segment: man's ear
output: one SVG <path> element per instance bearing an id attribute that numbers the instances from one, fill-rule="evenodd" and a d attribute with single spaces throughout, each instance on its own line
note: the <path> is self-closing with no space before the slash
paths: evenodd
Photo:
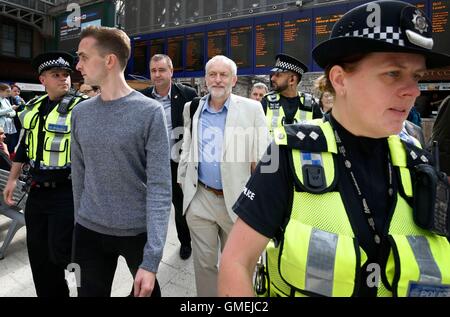
<path id="1" fill-rule="evenodd" d="M 39 80 L 41 84 L 45 86 L 45 80 L 47 78 L 43 75 L 44 73 L 40 75 L 39 76 Z"/>
<path id="2" fill-rule="evenodd" d="M 232 81 L 232 87 L 234 87 L 236 85 L 238 77 L 237 79 L 237 76 L 233 76 Z"/>
<path id="3" fill-rule="evenodd" d="M 116 55 L 112 54 L 107 54 L 105 58 L 105 64 L 108 69 L 112 69 L 114 66 L 114 65 L 118 64 L 118 60 Z"/>

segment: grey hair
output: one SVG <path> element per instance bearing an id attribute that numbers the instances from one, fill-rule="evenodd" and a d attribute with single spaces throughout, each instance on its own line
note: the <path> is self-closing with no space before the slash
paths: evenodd
<path id="1" fill-rule="evenodd" d="M 171 59 L 168 55 L 162 54 L 156 54 L 152 56 L 150 60 L 150 64 L 152 61 L 156 62 L 164 59 L 171 70 L 172 68 L 173 70 L 173 64 Z"/>
<path id="2" fill-rule="evenodd" d="M 261 82 L 259 82 L 255 83 L 252 87 L 252 91 L 255 88 L 260 89 L 264 89 L 267 93 L 269 90 L 266 84 L 265 84 Z"/>
<path id="3" fill-rule="evenodd" d="M 229 58 L 223 55 L 217 55 L 213 57 L 206 63 L 205 68 L 205 72 L 207 73 L 209 68 L 211 65 L 212 64 L 219 61 L 229 66 L 231 70 L 232 76 L 237 76 L 237 66 L 235 62 Z"/>

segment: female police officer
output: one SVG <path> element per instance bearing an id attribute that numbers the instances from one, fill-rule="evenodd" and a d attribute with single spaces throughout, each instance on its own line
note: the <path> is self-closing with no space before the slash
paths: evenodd
<path id="1" fill-rule="evenodd" d="M 221 261 L 219 279 L 219 295 L 248 296 L 253 295 L 251 277 L 258 257 L 266 246 L 268 274 L 266 282 L 259 280 L 258 291 L 273 296 L 393 296 L 442 295 L 449 294 L 450 274 L 450 246 L 446 238 L 418 227 L 413 219 L 412 204 L 415 194 L 412 189 L 411 171 L 415 165 L 428 163 L 431 159 L 426 152 L 417 147 L 417 141 L 399 133 L 412 105 L 419 92 L 417 83 L 424 69 L 450 64 L 450 56 L 432 52 L 431 25 L 424 13 L 408 3 L 394 1 L 377 1 L 361 5 L 345 14 L 334 26 L 330 39 L 317 46 L 313 51 L 314 60 L 324 68 L 329 87 L 336 97 L 332 112 L 322 120 L 279 128 L 275 134 L 275 144 L 268 151 L 233 208 L 239 217 L 229 237 Z M 275 173 L 269 170 L 279 163 Z"/>

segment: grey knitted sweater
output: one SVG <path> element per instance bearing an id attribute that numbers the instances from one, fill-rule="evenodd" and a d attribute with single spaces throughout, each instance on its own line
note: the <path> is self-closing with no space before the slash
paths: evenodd
<path id="1" fill-rule="evenodd" d="M 89 229 L 102 234 L 117 236 L 133 236 L 147 231 L 147 242 L 143 251 L 143 261 L 140 267 L 152 272 L 157 272 L 166 239 L 171 203 L 171 178 L 168 135 L 166 127 L 164 110 L 159 103 L 135 91 L 126 96 L 112 101 L 103 101 L 99 95 L 76 106 L 72 113 L 72 135 L 71 148 L 72 176 L 76 222 Z"/>

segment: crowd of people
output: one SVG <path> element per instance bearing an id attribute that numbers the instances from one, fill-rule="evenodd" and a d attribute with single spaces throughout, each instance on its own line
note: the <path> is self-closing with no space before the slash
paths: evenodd
<path id="1" fill-rule="evenodd" d="M 350 10 L 337 21 L 329 39 L 312 50 L 314 61 L 326 71 L 314 82 L 318 98 L 297 88 L 308 68 L 302 61 L 285 54 L 278 54 L 270 73 L 270 89 L 262 82 L 254 83 L 249 98 L 232 93 L 237 81 L 237 64 L 223 54 L 212 57 L 205 66 L 206 95 L 199 97 L 193 88 L 173 82 L 173 65 L 169 56 L 161 54 L 152 55 L 149 65 L 152 86 L 138 92 L 127 84 L 124 73 L 131 50 L 129 37 L 122 30 L 92 25 L 83 29 L 77 51 L 78 63 L 66 52 L 47 52 L 34 57 L 33 64 L 47 93 L 25 104 L 15 87 L 0 83 L 0 151 L 15 152 L 8 182 L 3 193 L 6 204 L 13 205 L 12 195 L 24 163 L 29 164 L 32 181 L 25 210 L 28 252 L 37 295 L 47 297 L 69 297 L 64 271 L 72 262 L 78 265 L 81 272 L 78 297 L 109 296 L 119 255 L 124 257 L 134 280 L 129 296 L 144 297 L 161 297 L 157 274 L 165 243 L 170 212 L 173 204 L 181 259 L 193 258 L 197 296 L 417 296 L 425 289 L 448 294 L 450 278 L 449 216 L 438 227 L 435 220 L 449 215 L 435 191 L 450 192 L 448 181 L 437 169 L 437 160 L 404 124 L 419 93 L 418 82 L 425 69 L 450 65 L 450 56 L 432 51 L 431 23 L 421 10 L 404 2 L 388 0 L 367 3 Z M 449 103 L 447 99 L 439 114 L 433 139 L 439 141 L 441 168 L 448 173 L 450 141 L 448 126 Z M 75 68 L 84 76 L 78 92 L 71 90 L 71 72 Z M 369 283 L 374 265 L 378 267 L 376 283 Z M 427 177 L 437 181 L 422 187 L 420 181 Z M 19 142 L 15 137 L 22 130 L 24 135 Z"/>

